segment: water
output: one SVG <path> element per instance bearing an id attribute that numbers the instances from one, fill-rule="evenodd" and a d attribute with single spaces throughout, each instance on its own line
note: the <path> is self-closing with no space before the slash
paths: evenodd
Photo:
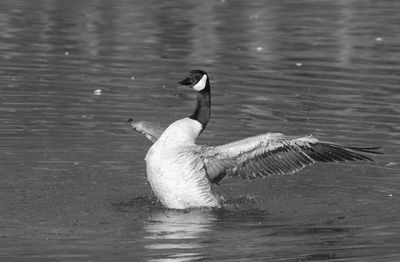
<path id="1" fill-rule="evenodd" d="M 215 1 L 12 1 L 4 0 L 0 5 L 0 261 L 288 261 L 398 261 L 400 257 L 400 148 L 400 73 L 400 59 L 398 1 Z M 224 210 L 173 211 L 162 208 L 154 198 L 145 177 L 144 157 L 151 143 L 143 137 L 131 132 L 124 123 L 128 118 L 158 122 L 164 125 L 190 114 L 194 107 L 194 93 L 190 90 L 175 86 L 193 68 L 205 69 L 211 77 L 213 104 L 212 120 L 198 142 L 215 145 L 270 131 L 292 135 L 313 134 L 322 139 L 350 145 L 381 146 L 384 154 L 371 163 L 323 164 L 310 167 L 295 175 L 271 177 L 253 181 L 228 178 L 216 190 L 229 200 Z"/>

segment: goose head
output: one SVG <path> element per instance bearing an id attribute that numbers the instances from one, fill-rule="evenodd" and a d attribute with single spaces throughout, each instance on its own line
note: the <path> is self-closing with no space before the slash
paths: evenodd
<path id="1" fill-rule="evenodd" d="M 192 115 L 190 115 L 190 118 L 197 121 L 201 123 L 202 127 L 201 132 L 204 130 L 210 118 L 211 112 L 211 102 L 210 85 L 209 78 L 206 72 L 202 70 L 191 70 L 188 77 L 178 83 L 182 85 L 190 86 L 193 89 L 197 91 L 197 98 L 196 107 Z"/>
<path id="2" fill-rule="evenodd" d="M 177 83 L 181 84 L 179 85 L 184 85 L 189 86 L 195 90 L 199 92 L 203 90 L 207 87 L 209 88 L 209 81 L 208 76 L 206 72 L 201 70 L 192 70 L 187 78 Z"/>

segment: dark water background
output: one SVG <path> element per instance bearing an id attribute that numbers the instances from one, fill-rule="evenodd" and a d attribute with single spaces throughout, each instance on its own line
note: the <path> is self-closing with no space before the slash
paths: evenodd
<path id="1" fill-rule="evenodd" d="M 396 0 L 378 1 L 319 1 L 315 0 L 263 1 L 212 0 L 202 1 L 55 1 L 42 0 L 22 1 L 1 0 L 0 8 L 0 261 L 321 261 L 400 261 L 400 2 Z M 145 176 L 144 157 L 151 143 L 143 137 L 132 133 L 124 123 L 129 117 L 166 124 L 190 114 L 194 106 L 194 94 L 189 89 L 176 89 L 176 83 L 195 67 L 210 73 L 213 99 L 213 117 L 198 143 L 215 145 L 270 131 L 293 135 L 313 134 L 321 139 L 351 145 L 382 146 L 384 155 L 374 157 L 375 162 L 314 165 L 293 176 L 280 176 L 251 181 L 229 178 L 216 189 L 228 199 L 228 207 L 222 210 L 202 210 L 183 212 L 164 210 L 154 199 Z"/>

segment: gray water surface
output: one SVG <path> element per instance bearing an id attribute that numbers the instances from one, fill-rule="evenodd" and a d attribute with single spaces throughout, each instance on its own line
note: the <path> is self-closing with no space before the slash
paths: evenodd
<path id="1" fill-rule="evenodd" d="M 236 0 L 178 1 L 90 1 L 2 0 L 0 8 L 0 261 L 7 261 L 370 261 L 400 261 L 400 29 L 400 1 L 314 1 L 240 1 Z M 193 90 L 177 87 L 177 83 L 194 67 L 207 71 L 211 77 L 213 107 L 212 118 L 206 130 L 198 140 L 199 144 L 216 145 L 267 132 L 279 132 L 289 135 L 313 135 L 323 140 L 356 146 L 381 146 L 383 155 L 372 156 L 376 161 L 332 164 L 317 164 L 291 176 L 277 176 L 250 181 L 233 178 L 226 179 L 215 189 L 228 200 L 224 209 L 176 211 L 163 209 L 154 197 L 146 179 L 144 157 L 151 144 L 146 138 L 130 131 L 125 122 L 128 118 L 157 122 L 165 125 L 191 114 L 195 104 Z"/>

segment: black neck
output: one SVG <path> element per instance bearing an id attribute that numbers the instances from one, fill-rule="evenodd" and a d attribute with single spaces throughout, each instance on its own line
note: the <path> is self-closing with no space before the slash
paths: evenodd
<path id="1" fill-rule="evenodd" d="M 197 102 L 195 110 L 191 116 L 189 117 L 192 119 L 197 121 L 201 123 L 202 127 L 201 133 L 204 130 L 210 118 L 211 112 L 211 101 L 210 86 L 208 78 L 204 89 L 198 92 L 197 97 Z"/>

